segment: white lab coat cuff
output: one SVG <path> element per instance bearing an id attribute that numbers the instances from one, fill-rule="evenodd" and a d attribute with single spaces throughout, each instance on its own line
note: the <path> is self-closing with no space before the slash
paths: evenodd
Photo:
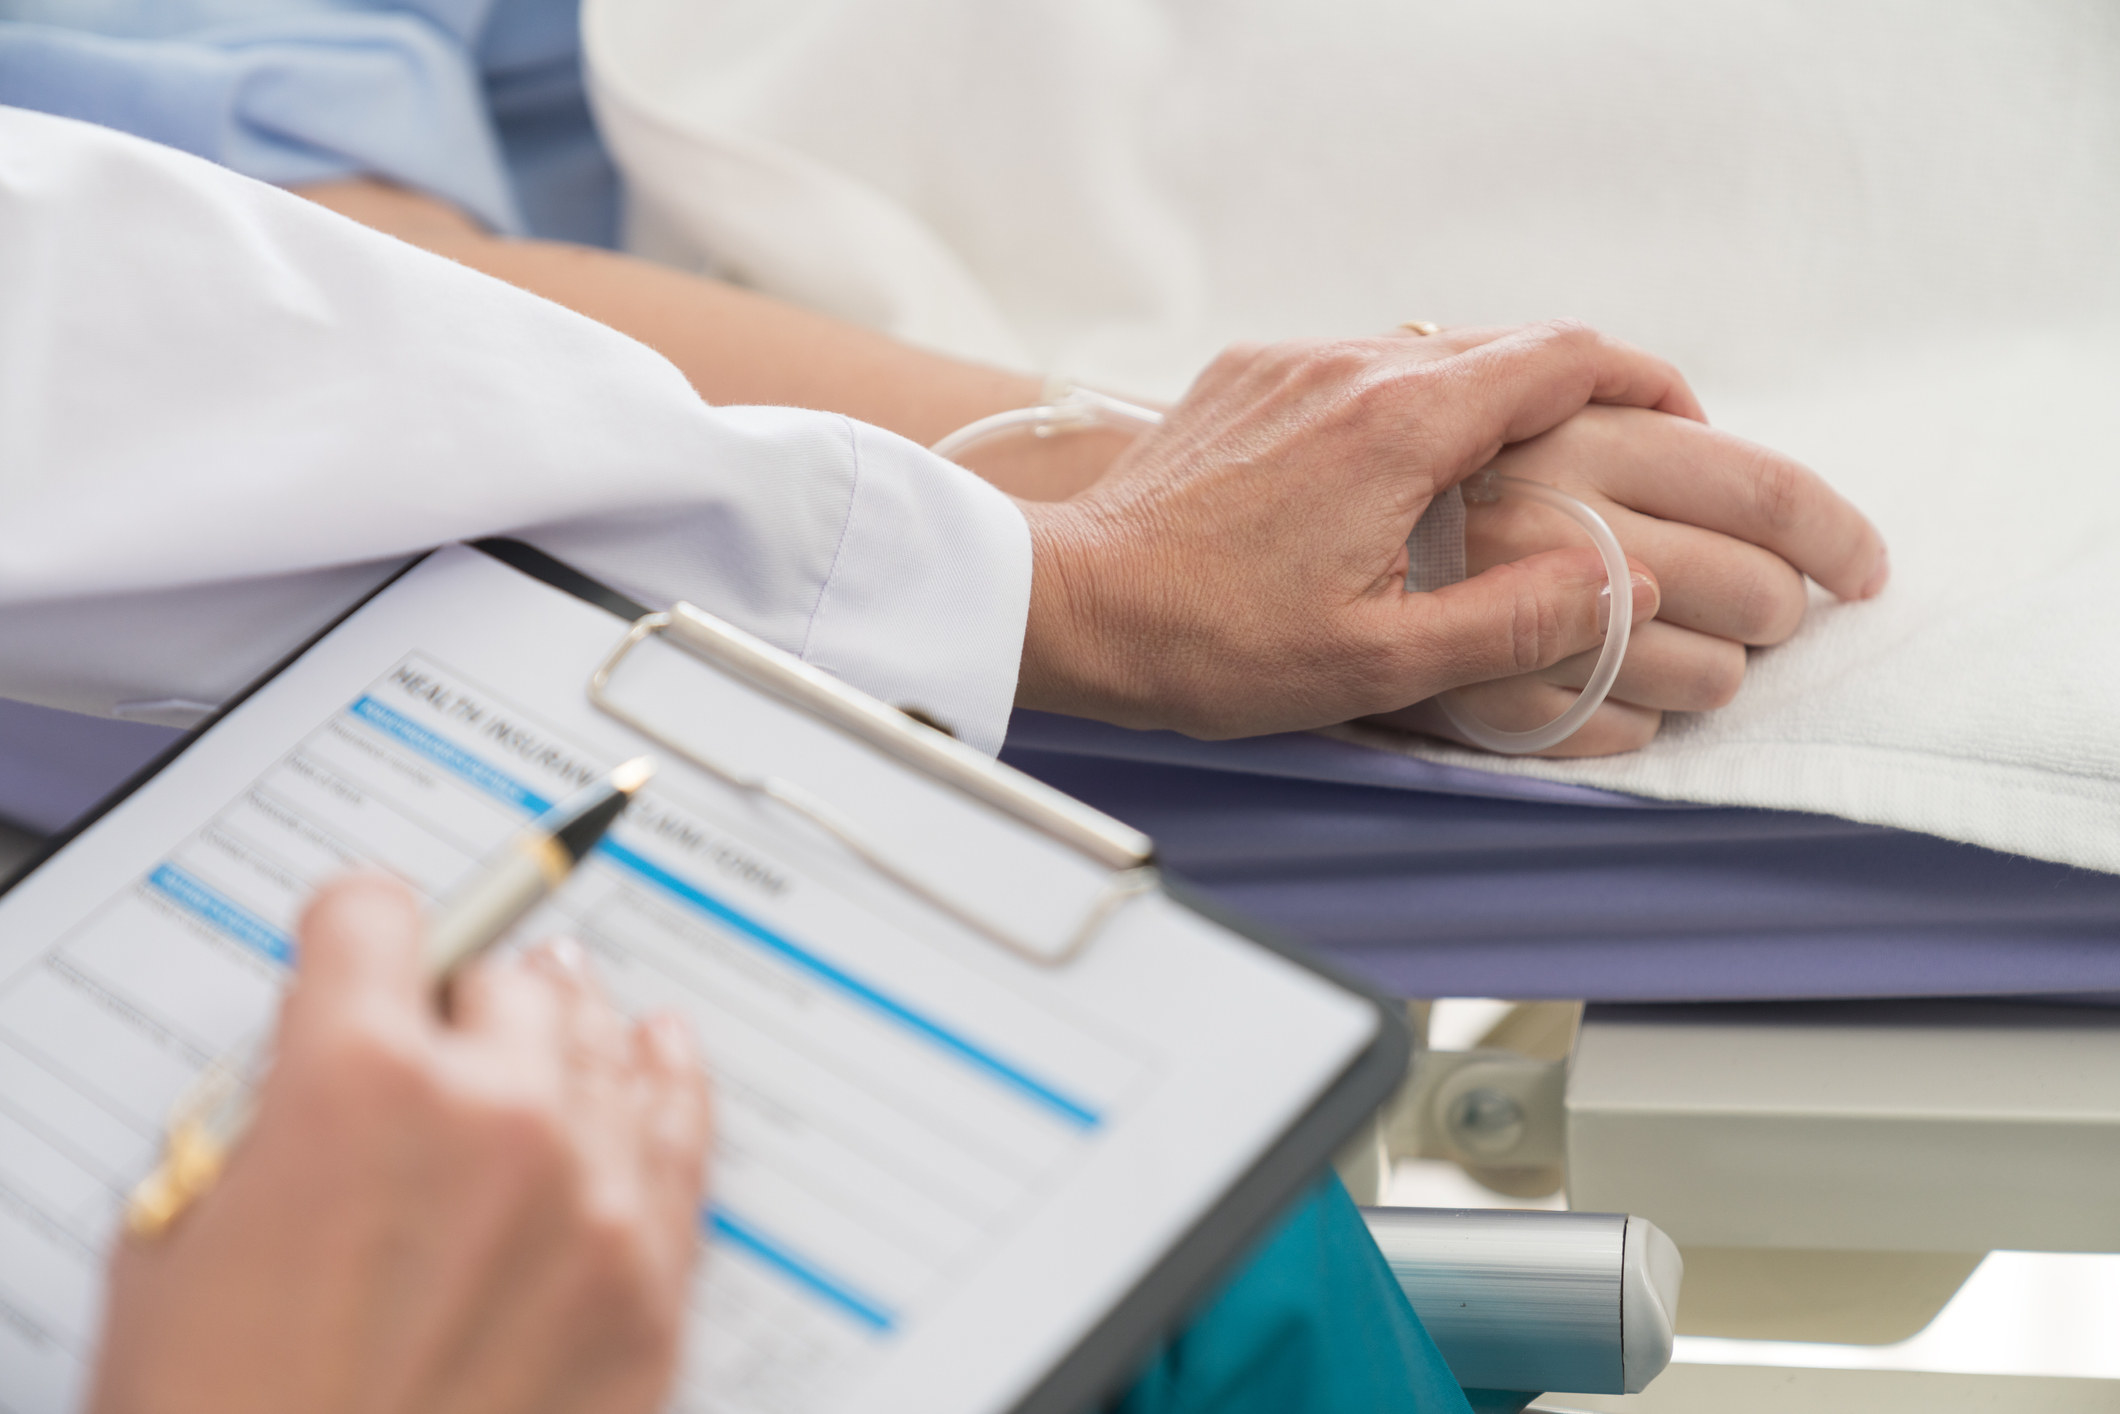
<path id="1" fill-rule="evenodd" d="M 1000 750 L 1013 702 L 1030 600 L 1032 556 L 1028 525 L 1010 498 L 961 468 L 901 438 L 863 424 L 851 423 L 856 476 L 844 532 L 800 651 L 804 659 L 895 705 L 917 708 L 947 725 L 965 742 L 992 755 Z"/>
<path id="2" fill-rule="evenodd" d="M 1028 526 L 1005 496 L 915 445 L 837 417 L 782 407 L 708 408 L 669 362 L 609 328 L 206 162 L 84 124 L 0 108 L 0 513 L 0 694 L 103 713 L 143 704 L 166 721 L 187 701 L 222 701 L 423 547 L 489 535 L 517 535 L 647 604 L 687 599 L 895 704 L 922 707 L 987 752 L 999 749 L 1014 688 L 1031 583 Z"/>

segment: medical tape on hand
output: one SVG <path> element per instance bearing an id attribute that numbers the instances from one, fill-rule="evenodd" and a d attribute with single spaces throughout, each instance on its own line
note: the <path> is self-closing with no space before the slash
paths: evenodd
<path id="1" fill-rule="evenodd" d="M 1454 486 L 1433 498 L 1416 525 L 1407 543 L 1410 558 L 1405 583 L 1407 592 L 1431 592 L 1462 581 L 1466 576 L 1465 528 L 1466 516 L 1464 497 L 1459 487 Z"/>

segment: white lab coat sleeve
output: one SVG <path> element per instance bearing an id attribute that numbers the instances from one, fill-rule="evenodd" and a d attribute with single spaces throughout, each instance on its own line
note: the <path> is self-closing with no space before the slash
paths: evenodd
<path id="1" fill-rule="evenodd" d="M 0 695 L 80 710 L 172 721 L 227 698 L 410 556 L 436 544 L 494 534 L 517 535 L 652 605 L 687 599 L 891 702 L 925 708 L 984 750 L 998 750 L 1015 686 L 1030 589 L 1029 531 L 1012 501 L 906 440 L 834 416 L 774 408 L 709 408 L 660 356 L 604 326 L 195 158 L 81 123 L 0 108 Z"/>

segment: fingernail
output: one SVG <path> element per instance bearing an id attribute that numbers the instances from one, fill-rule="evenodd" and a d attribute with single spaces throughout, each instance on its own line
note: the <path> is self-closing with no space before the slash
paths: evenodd
<path id="1" fill-rule="evenodd" d="M 1882 591 L 1890 577 L 1889 552 L 1880 547 L 1877 564 L 1872 574 L 1861 590 L 1859 597 L 1866 600 L 1874 597 Z"/>
<path id="2" fill-rule="evenodd" d="M 1630 623 L 1650 616 L 1656 607 L 1656 591 L 1654 581 L 1638 570 L 1630 574 Z M 1609 632 L 1612 615 L 1612 591 L 1609 583 L 1598 591 L 1596 606 L 1596 622 L 1600 633 Z"/>

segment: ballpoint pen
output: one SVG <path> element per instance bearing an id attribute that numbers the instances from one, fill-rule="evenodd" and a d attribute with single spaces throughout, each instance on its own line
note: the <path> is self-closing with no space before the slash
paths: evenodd
<path id="1" fill-rule="evenodd" d="M 427 965 L 438 1004 L 453 978 L 554 890 L 595 847 L 655 770 L 652 759 L 640 756 L 551 809 L 513 837 L 475 871 L 468 881 L 433 910 L 426 932 Z M 165 1141 L 163 1160 L 133 1191 L 126 1210 L 126 1229 L 138 1237 L 153 1237 L 165 1231 L 194 1199 L 210 1188 L 253 1117 L 257 1087 L 266 1067 L 267 1051 L 252 1045 L 214 1061 L 179 1106 Z"/>

